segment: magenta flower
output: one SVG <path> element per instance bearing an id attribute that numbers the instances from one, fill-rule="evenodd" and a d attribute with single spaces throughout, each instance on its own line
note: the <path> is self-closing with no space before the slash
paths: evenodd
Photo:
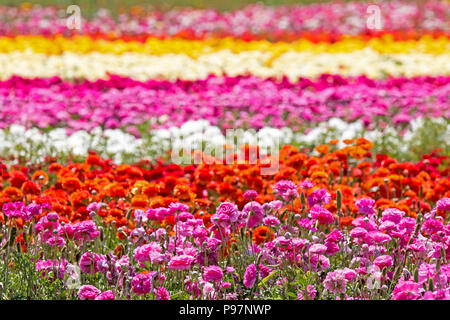
<path id="1" fill-rule="evenodd" d="M 109 290 L 107 290 L 98 295 L 95 299 L 96 300 L 115 300 L 115 295 L 113 291 Z"/>
<path id="2" fill-rule="evenodd" d="M 189 208 L 187 205 L 177 202 L 173 203 L 172 202 L 169 206 L 169 211 L 172 216 L 178 213 L 182 212 L 186 212 L 190 209 Z"/>
<path id="3" fill-rule="evenodd" d="M 323 254 L 327 251 L 327 247 L 325 245 L 321 244 L 313 244 L 309 249 L 309 254 Z"/>
<path id="4" fill-rule="evenodd" d="M 329 233 L 326 237 L 326 241 L 332 242 L 336 242 L 341 241 L 344 237 L 343 233 L 337 229 L 334 229 L 333 231 Z"/>
<path id="5" fill-rule="evenodd" d="M 258 193 L 254 190 L 248 189 L 250 190 L 246 190 L 243 195 L 244 199 L 244 200 L 248 201 L 252 201 L 255 200 L 258 195 Z"/>
<path id="6" fill-rule="evenodd" d="M 329 203 L 331 199 L 331 195 L 324 188 L 320 188 L 313 191 L 308 197 L 308 203 L 310 208 L 314 207 L 316 204 L 322 206 L 323 204 L 327 204 Z"/>
<path id="7" fill-rule="evenodd" d="M 357 199 L 355 203 L 358 210 L 361 214 L 368 215 L 373 215 L 375 212 L 375 200 L 367 198 L 363 198 L 361 199 Z"/>
<path id="8" fill-rule="evenodd" d="M 386 268 L 393 266 L 393 260 L 391 256 L 389 255 L 383 255 L 374 259 L 373 264 L 381 269 Z"/>
<path id="9" fill-rule="evenodd" d="M 305 180 L 303 181 L 299 184 L 300 188 L 305 189 L 309 189 L 313 187 L 314 185 L 314 183 L 308 180 Z"/>
<path id="10" fill-rule="evenodd" d="M 278 218 L 274 216 L 268 216 L 263 219 L 264 226 L 265 225 L 274 227 L 280 224 L 280 222 Z"/>
<path id="11" fill-rule="evenodd" d="M 162 287 L 158 287 L 156 290 L 157 301 L 158 300 L 170 300 L 170 294 L 166 288 Z"/>
<path id="12" fill-rule="evenodd" d="M 224 202 L 219 205 L 217 209 L 215 214 L 211 217 L 211 221 L 217 225 L 226 226 L 239 220 L 240 214 L 236 205 L 230 202 Z"/>
<path id="13" fill-rule="evenodd" d="M 92 252 L 86 252 L 81 256 L 79 265 L 82 272 L 89 274 L 93 274 L 99 272 L 104 273 L 107 271 L 108 267 L 107 261 L 105 256 Z"/>
<path id="14" fill-rule="evenodd" d="M 364 240 L 370 244 L 371 240 L 372 241 L 379 244 L 383 244 L 389 242 L 392 238 L 388 235 L 378 231 L 372 231 L 368 233 Z"/>
<path id="15" fill-rule="evenodd" d="M 248 227 L 251 228 L 260 224 L 264 217 L 264 210 L 261 204 L 257 203 L 259 202 L 252 201 L 252 202 L 247 203 L 242 210 L 242 212 L 248 216 Z"/>
<path id="16" fill-rule="evenodd" d="M 92 241 L 97 237 L 101 234 L 100 233 L 97 229 L 97 226 L 94 221 L 90 220 L 84 220 L 86 221 L 79 222 L 74 225 L 74 236 L 75 240 L 86 241 Z"/>
<path id="17" fill-rule="evenodd" d="M 204 268 L 203 275 L 204 280 L 208 282 L 219 282 L 222 280 L 223 276 L 223 272 L 221 268 L 219 266 L 213 265 L 214 266 L 209 266 Z"/>
<path id="18" fill-rule="evenodd" d="M 46 260 L 38 260 L 35 267 L 36 272 L 42 272 L 43 276 L 48 277 L 49 272 L 53 272 L 53 276 L 51 280 L 58 278 L 60 279 L 64 279 L 64 277 L 68 263 L 68 261 L 64 259 L 60 261 L 55 259 L 54 260 L 50 259 Z"/>
<path id="19" fill-rule="evenodd" d="M 134 259 L 142 263 L 148 261 L 152 263 L 152 264 L 157 263 L 162 263 L 164 260 L 164 255 L 160 252 L 162 252 L 162 249 L 160 244 L 156 242 L 152 242 L 148 244 L 147 244 L 137 247 L 134 251 Z"/>
<path id="20" fill-rule="evenodd" d="M 324 208 L 317 205 L 313 206 L 310 210 L 310 217 L 319 221 L 319 223 L 324 224 L 329 224 L 333 223 L 334 219 L 333 215 L 331 212 Z"/>
<path id="21" fill-rule="evenodd" d="M 3 208 L 2 209 L 4 214 L 9 218 L 22 218 L 24 214 L 25 206 L 23 202 L 17 201 L 19 202 L 11 202 L 3 204 Z"/>
<path id="22" fill-rule="evenodd" d="M 381 221 L 390 221 L 396 224 L 400 223 L 400 222 L 402 218 L 405 214 L 405 212 L 395 208 L 387 208 L 382 212 L 382 216 Z"/>
<path id="23" fill-rule="evenodd" d="M 184 270 L 190 269 L 192 263 L 194 262 L 195 258 L 191 256 L 187 255 L 178 255 L 180 256 L 175 256 L 169 261 L 168 265 L 169 269 Z"/>
<path id="24" fill-rule="evenodd" d="M 345 294 L 346 292 L 347 280 L 344 273 L 340 270 L 337 270 L 333 272 L 328 272 L 326 277 L 323 283 L 324 284 L 324 288 L 333 293 L 338 294 Z"/>
<path id="25" fill-rule="evenodd" d="M 396 300 L 416 300 L 420 298 L 421 294 L 424 290 L 421 284 L 419 284 L 413 281 L 406 281 L 400 280 L 395 287 L 393 293 L 393 299 Z"/>
<path id="26" fill-rule="evenodd" d="M 440 210 L 446 211 L 450 211 L 450 198 L 446 197 L 437 201 L 436 206 L 437 209 Z"/>
<path id="27" fill-rule="evenodd" d="M 78 292 L 78 297 L 82 300 L 93 300 L 102 292 L 94 286 L 90 285 L 84 285 L 82 286 L 81 286 Z"/>
<path id="28" fill-rule="evenodd" d="M 350 232 L 350 236 L 354 238 L 364 238 L 368 233 L 366 229 L 359 227 L 354 227 Z"/>
<path id="29" fill-rule="evenodd" d="M 244 276 L 243 283 L 245 287 L 250 289 L 251 288 L 253 287 L 256 281 L 257 275 L 257 269 L 255 264 L 250 264 L 246 269 Z"/>
<path id="30" fill-rule="evenodd" d="M 150 293 L 152 286 L 152 280 L 153 282 L 152 274 L 150 273 L 146 274 L 140 273 L 136 275 L 132 279 L 131 283 L 133 290 L 133 292 L 137 294 L 138 295 L 142 295 Z"/>
<path id="31" fill-rule="evenodd" d="M 297 186 L 291 181 L 289 180 L 282 180 L 277 182 L 273 189 L 277 195 L 281 197 L 286 202 L 290 202 L 299 197 Z"/>

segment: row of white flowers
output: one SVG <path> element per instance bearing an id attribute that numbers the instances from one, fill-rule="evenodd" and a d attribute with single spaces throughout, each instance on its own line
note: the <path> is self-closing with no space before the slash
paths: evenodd
<path id="1" fill-rule="evenodd" d="M 199 145 L 222 146 L 227 143 L 227 136 L 217 126 L 212 126 L 205 120 L 189 121 L 180 127 L 154 130 L 149 134 L 138 138 L 120 129 L 113 129 L 104 130 L 97 128 L 91 132 L 79 131 L 67 136 L 66 130 L 62 128 L 53 129 L 47 132 L 42 132 L 36 128 L 28 129 L 19 125 L 13 125 L 6 129 L 0 131 L 0 154 L 4 157 L 8 156 L 23 157 L 31 160 L 42 159 L 46 156 L 77 155 L 85 156 L 88 150 L 95 150 L 104 157 L 110 157 L 118 163 L 131 159 L 152 159 L 176 148 L 184 148 L 189 147 L 194 151 Z M 383 130 L 379 129 L 370 131 L 365 131 L 362 122 L 347 123 L 337 118 L 333 118 L 320 124 L 306 132 L 294 132 L 288 127 L 280 129 L 268 127 L 263 128 L 258 131 L 244 130 L 245 142 L 252 143 L 272 148 L 288 144 L 313 146 L 334 139 L 340 139 L 339 147 L 343 146 L 342 140 L 356 138 L 362 136 L 372 141 L 379 141 L 387 136 L 398 137 L 398 130 L 388 127 Z M 402 144 L 398 146 L 399 150 L 406 152 L 410 141 L 414 138 L 416 131 L 424 126 L 424 119 L 418 119 L 411 122 L 408 130 L 404 131 L 401 139 Z M 450 141 L 450 122 L 443 118 L 434 118 L 427 125 L 432 123 L 445 127 L 443 141 Z"/>
<path id="2" fill-rule="evenodd" d="M 387 75 L 398 76 L 443 75 L 450 75 L 450 53 L 436 55 L 423 53 L 381 54 L 369 48 L 348 53 L 322 53 L 289 51 L 275 58 L 269 52 L 257 51 L 247 51 L 236 53 L 226 50 L 202 55 L 195 59 L 183 54 L 167 54 L 159 56 L 136 53 L 125 53 L 120 55 L 105 53 L 94 52 L 87 54 L 78 54 L 71 52 L 65 52 L 61 55 L 50 55 L 35 53 L 31 51 L 4 53 L 0 54 L 0 79 L 6 79 L 14 75 L 26 77 L 44 77 L 59 76 L 63 78 L 84 78 L 92 80 L 107 77 L 108 73 L 131 77 L 143 81 L 150 79 L 180 79 L 191 80 L 204 79 L 210 74 L 221 75 L 226 74 L 232 76 L 250 74 L 262 77 L 276 77 L 287 76 L 291 81 L 295 81 L 300 77 L 315 77 L 324 73 L 339 74 L 345 76 L 366 75 L 373 78 L 379 78 Z"/>

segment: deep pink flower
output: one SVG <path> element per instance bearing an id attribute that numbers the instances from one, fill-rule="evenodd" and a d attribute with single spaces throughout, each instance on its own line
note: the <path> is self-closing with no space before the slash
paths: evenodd
<path id="1" fill-rule="evenodd" d="M 248 189 L 250 190 L 246 190 L 243 195 L 244 199 L 244 200 L 248 201 L 252 201 L 255 200 L 258 195 L 258 193 L 254 190 Z"/>
<path id="2" fill-rule="evenodd" d="M 321 244 L 313 244 L 309 249 L 309 253 L 310 255 L 315 254 L 323 254 L 327 251 L 327 247 L 325 245 Z"/>
<path id="3" fill-rule="evenodd" d="M 136 275 L 132 279 L 131 283 L 133 290 L 133 292 L 137 294 L 138 295 L 142 295 L 150 293 L 152 286 L 153 277 L 152 279 L 153 274 L 150 273 L 146 274 L 140 273 Z"/>
<path id="4" fill-rule="evenodd" d="M 164 256 L 165 255 L 161 254 L 162 249 L 160 244 L 156 242 L 152 242 L 148 244 L 147 244 L 137 247 L 134 251 L 134 259 L 142 263 L 148 261 L 152 263 L 152 264 L 156 263 L 160 263 L 164 261 Z"/>
<path id="5" fill-rule="evenodd" d="M 381 269 L 385 268 L 390 267 L 393 265 L 393 260 L 391 256 L 389 255 L 383 255 L 374 259 L 373 264 L 380 268 Z"/>
<path id="6" fill-rule="evenodd" d="M 315 207 L 313 206 L 318 205 L 322 206 L 323 204 L 327 204 L 329 203 L 331 199 L 331 195 L 328 193 L 326 189 L 322 188 L 313 191 L 308 197 L 308 203 L 310 208 Z"/>
<path id="7" fill-rule="evenodd" d="M 244 286 L 249 289 L 253 287 L 256 281 L 257 275 L 257 269 L 255 264 L 252 264 L 247 267 L 244 275 L 243 282 Z"/>
<path id="8" fill-rule="evenodd" d="M 268 216 L 263 219 L 264 226 L 265 225 L 274 227 L 280 224 L 280 222 L 278 218 L 274 216 Z"/>
<path id="9" fill-rule="evenodd" d="M 313 218 L 319 221 L 319 223 L 324 224 L 332 224 L 334 220 L 333 214 L 331 212 L 324 208 L 317 205 L 310 209 L 310 214 L 311 218 Z"/>
<path id="10" fill-rule="evenodd" d="M 94 221 L 90 220 L 84 220 L 86 221 L 79 222 L 74 225 L 74 236 L 75 240 L 88 241 L 92 241 L 97 237 L 101 234 L 100 233 L 97 229 L 97 226 Z"/>
<path id="11" fill-rule="evenodd" d="M 375 200 L 367 198 L 363 198 L 356 200 L 355 204 L 358 209 L 359 212 L 364 215 L 373 215 L 375 212 Z"/>
<path id="12" fill-rule="evenodd" d="M 276 184 L 273 188 L 273 189 L 277 195 L 281 197 L 286 202 L 290 202 L 299 197 L 297 186 L 292 181 L 288 180 L 281 180 L 276 183 Z"/>
<path id="13" fill-rule="evenodd" d="M 337 293 L 344 294 L 346 293 L 347 280 L 344 273 L 340 270 L 337 270 L 332 272 L 328 272 L 325 279 L 323 283 L 324 284 L 324 288 L 333 293 Z"/>
<path id="14" fill-rule="evenodd" d="M 383 244 L 389 242 L 392 238 L 388 235 L 378 231 L 372 231 L 367 234 L 367 236 L 363 239 L 370 244 L 371 242 L 372 241 L 379 244 Z"/>
<path id="15" fill-rule="evenodd" d="M 96 300 L 115 300 L 115 295 L 113 291 L 109 290 L 107 290 L 98 295 L 95 299 Z"/>
<path id="16" fill-rule="evenodd" d="M 262 206 L 262 205 L 255 201 L 254 201 L 247 203 L 242 210 L 242 212 L 249 216 L 248 221 L 248 227 L 251 228 L 260 224 L 262 221 L 264 217 L 264 210 Z"/>
<path id="17" fill-rule="evenodd" d="M 436 206 L 437 209 L 439 210 L 450 211 L 450 198 L 446 197 L 437 201 Z"/>
<path id="18" fill-rule="evenodd" d="M 314 185 L 314 183 L 308 180 L 305 180 L 303 181 L 299 184 L 300 188 L 305 189 L 309 189 L 313 187 Z"/>
<path id="19" fill-rule="evenodd" d="M 162 287 L 158 287 L 156 290 L 157 300 L 170 300 L 170 294 L 166 288 Z"/>
<path id="20" fill-rule="evenodd" d="M 217 282 L 221 281 L 223 277 L 223 273 L 222 269 L 219 266 L 213 265 L 204 268 L 203 275 L 204 280 L 208 282 L 212 281 L 213 282 Z"/>
<path id="21" fill-rule="evenodd" d="M 420 298 L 421 296 L 421 292 L 423 292 L 424 291 L 422 285 L 417 283 L 413 281 L 406 281 L 400 280 L 395 287 L 393 293 L 393 299 L 396 300 L 416 300 Z"/>
<path id="22" fill-rule="evenodd" d="M 94 286 L 90 285 L 84 285 L 82 286 L 81 286 L 78 292 L 78 297 L 82 300 L 93 300 L 102 292 Z"/>
<path id="23" fill-rule="evenodd" d="M 168 266 L 171 269 L 181 270 L 185 270 L 190 269 L 192 263 L 194 262 L 195 258 L 191 256 L 187 255 L 177 255 L 179 256 L 175 256 L 169 261 Z"/>
<path id="24" fill-rule="evenodd" d="M 395 208 L 387 208 L 382 212 L 382 216 L 381 221 L 390 221 L 396 224 L 400 223 L 400 222 L 402 218 L 405 214 L 405 212 Z"/>

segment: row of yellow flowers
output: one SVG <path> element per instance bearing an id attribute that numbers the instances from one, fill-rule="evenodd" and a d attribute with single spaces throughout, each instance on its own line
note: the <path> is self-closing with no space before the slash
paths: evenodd
<path id="1" fill-rule="evenodd" d="M 197 57 L 201 55 L 228 49 L 234 53 L 238 53 L 246 51 L 261 51 L 270 53 L 273 57 L 277 57 L 285 53 L 294 51 L 299 52 L 330 53 L 348 53 L 369 48 L 381 54 L 414 53 L 441 54 L 450 52 L 450 38 L 445 36 L 435 38 L 426 35 L 417 40 L 397 41 L 388 35 L 378 38 L 365 39 L 357 36 L 344 38 L 340 41 L 332 43 L 323 42 L 317 43 L 304 39 L 291 42 L 271 42 L 266 40 L 248 41 L 231 38 L 213 38 L 202 40 L 189 40 L 178 38 L 163 39 L 149 38 L 144 41 L 126 41 L 121 39 L 115 40 L 96 39 L 88 36 L 76 36 L 68 38 L 63 36 L 47 37 L 39 35 L 30 36 L 0 37 L 0 52 L 5 53 L 16 51 L 26 51 L 31 50 L 36 53 L 41 53 L 57 55 L 67 51 L 83 54 L 93 52 L 121 54 L 127 52 L 143 53 L 153 55 L 162 55 L 170 53 L 182 53 L 192 57 Z"/>

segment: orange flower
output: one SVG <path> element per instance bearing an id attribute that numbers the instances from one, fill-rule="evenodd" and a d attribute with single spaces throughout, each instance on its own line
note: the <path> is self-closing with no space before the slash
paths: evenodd
<path id="1" fill-rule="evenodd" d="M 318 153 L 322 155 L 328 153 L 330 150 L 330 146 L 325 144 L 321 144 L 323 145 L 316 146 L 315 149 Z"/>
<path id="2" fill-rule="evenodd" d="M 175 186 L 174 191 L 173 193 L 175 197 L 179 198 L 180 200 L 187 201 L 193 199 L 194 195 L 191 193 L 190 188 L 188 185 L 184 184 L 179 184 Z"/>
<path id="3" fill-rule="evenodd" d="M 28 180 L 28 178 L 23 172 L 19 171 L 13 171 L 9 173 L 9 178 L 11 186 L 19 188 L 21 188 L 24 182 Z"/>
<path id="4" fill-rule="evenodd" d="M 333 145 L 337 145 L 339 142 L 339 140 L 337 139 L 332 139 L 334 140 L 330 140 L 329 143 L 329 144 Z"/>
<path id="5" fill-rule="evenodd" d="M 136 196 L 132 198 L 132 206 L 135 208 L 141 209 L 145 209 L 147 207 L 148 203 L 148 201 L 145 196 L 140 195 L 136 195 Z"/>
<path id="6" fill-rule="evenodd" d="M 356 139 L 356 145 L 361 147 L 362 148 L 366 150 L 370 150 L 373 146 L 373 143 L 368 140 L 364 138 L 361 137 Z"/>
<path id="7" fill-rule="evenodd" d="M 350 216 L 345 216 L 347 217 L 341 217 L 341 226 L 350 226 L 352 223 L 354 219 L 354 218 Z"/>
<path id="8" fill-rule="evenodd" d="M 39 181 L 41 184 L 46 185 L 48 184 L 49 178 L 46 172 L 41 170 L 37 170 L 32 176 L 32 180 L 35 181 Z"/>
<path id="9" fill-rule="evenodd" d="M 154 182 L 150 183 L 149 182 L 148 186 L 143 189 L 143 193 L 147 196 L 149 197 L 153 197 L 159 194 L 160 190 L 160 186 L 156 183 L 152 183 Z"/>
<path id="10" fill-rule="evenodd" d="M 89 165 L 96 166 L 100 166 L 102 165 L 102 161 L 100 157 L 101 156 L 99 156 L 95 154 L 90 154 L 86 159 L 85 163 Z"/>
<path id="11" fill-rule="evenodd" d="M 343 140 L 344 144 L 349 145 L 353 144 L 354 142 L 354 140 L 352 139 L 345 139 Z"/>
<path id="12" fill-rule="evenodd" d="M 119 183 L 115 182 L 110 184 L 105 187 L 105 191 L 106 195 L 107 195 L 114 198 L 125 197 L 126 197 L 126 192 L 125 190 Z"/>
<path id="13" fill-rule="evenodd" d="M 69 193 L 71 193 L 81 188 L 81 182 L 78 178 L 72 177 L 67 177 L 69 178 L 64 178 L 62 182 L 62 187 Z"/>
<path id="14" fill-rule="evenodd" d="M 302 168 L 306 159 L 307 159 L 307 155 L 302 153 L 297 153 L 299 154 L 296 154 L 287 159 L 286 164 L 287 165 L 298 170 Z"/>
<path id="15" fill-rule="evenodd" d="M 265 226 L 259 226 L 253 230 L 252 237 L 253 242 L 259 245 L 259 244 L 271 241 L 271 239 L 272 241 L 274 236 L 272 231 L 271 231 L 269 227 Z"/>
<path id="16" fill-rule="evenodd" d="M 7 197 L 11 199 L 11 201 L 18 201 L 22 200 L 23 196 L 23 193 L 18 188 L 8 186 L 10 187 L 5 187 L 2 194 L 5 197 Z"/>
<path id="17" fill-rule="evenodd" d="M 62 169 L 62 165 L 58 163 L 53 163 L 49 166 L 49 170 L 47 170 L 51 173 L 58 173 L 58 171 Z"/>
<path id="18" fill-rule="evenodd" d="M 31 195 L 39 195 L 41 192 L 41 187 L 37 184 L 31 181 L 26 181 L 22 186 L 22 192 L 23 190 L 24 194 Z"/>

